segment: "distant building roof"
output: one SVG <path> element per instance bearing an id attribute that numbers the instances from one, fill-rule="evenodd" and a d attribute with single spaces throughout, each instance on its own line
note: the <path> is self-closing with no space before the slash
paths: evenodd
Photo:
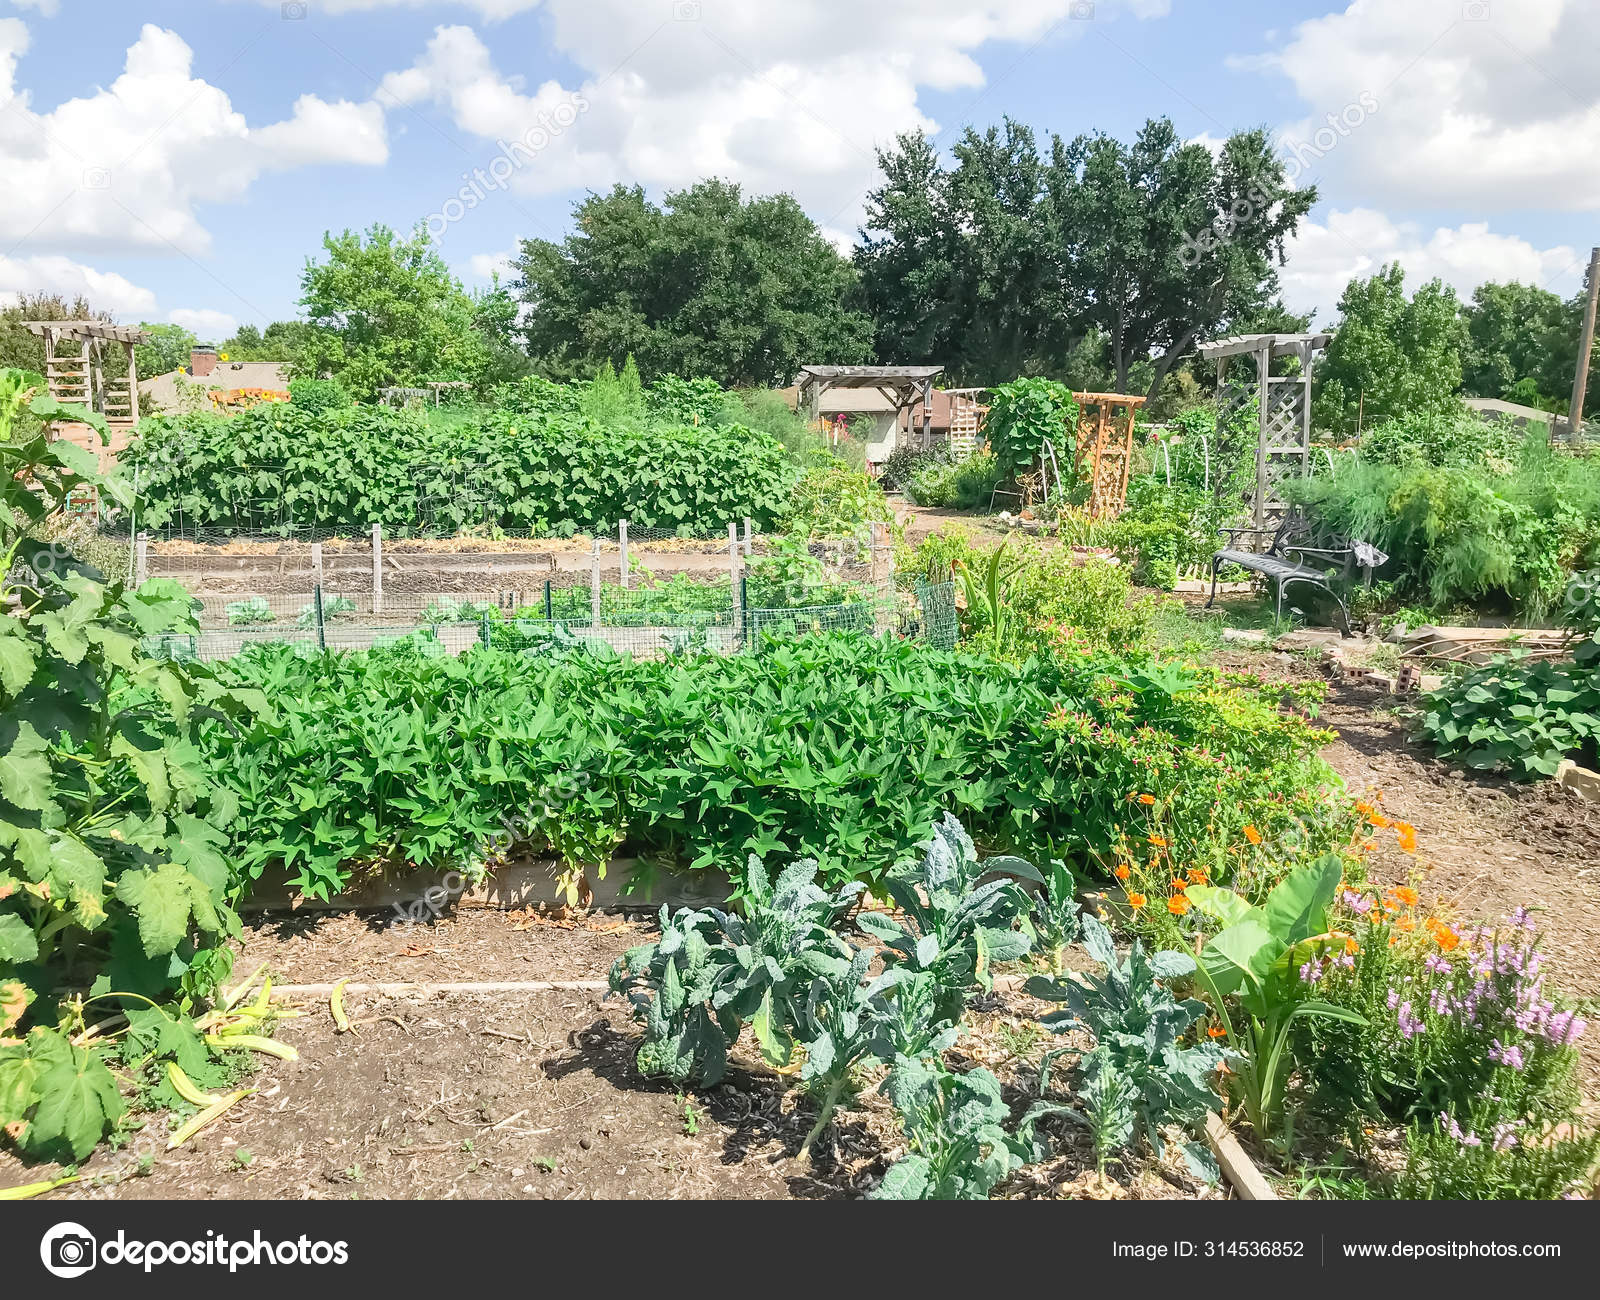
<path id="1" fill-rule="evenodd" d="M 188 385 L 220 390 L 253 389 L 288 392 L 287 362 L 218 362 L 211 374 L 196 378 L 181 369 L 140 381 L 140 392 L 147 396 L 159 411 L 172 411 L 178 408 L 177 388 L 179 376 Z"/>
<path id="2" fill-rule="evenodd" d="M 1547 411 L 1499 399 L 1487 398 L 1468 398 L 1464 400 L 1468 407 L 1481 414 L 1490 414 L 1501 415 L 1514 419 L 1551 424 L 1555 423 L 1559 417 Z"/>

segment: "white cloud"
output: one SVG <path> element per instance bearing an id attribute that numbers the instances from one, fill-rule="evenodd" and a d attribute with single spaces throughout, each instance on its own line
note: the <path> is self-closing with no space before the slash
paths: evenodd
<path id="1" fill-rule="evenodd" d="M 460 7 L 474 12 L 485 21 L 496 22 L 538 8 L 543 0 L 306 0 L 307 18 L 313 18 L 319 15 L 337 16 L 364 13 L 387 8 L 406 8 L 410 9 Z M 256 0 L 257 4 L 276 9 L 281 8 L 283 0 Z M 42 0 L 43 3 L 56 3 L 58 0 Z"/>
<path id="2" fill-rule="evenodd" d="M 1406 271 L 1408 291 L 1436 277 L 1453 286 L 1464 299 L 1482 282 L 1515 280 L 1541 285 L 1563 294 L 1573 290 L 1582 270 L 1580 254 L 1568 245 L 1539 249 L 1522 238 L 1494 233 L 1483 222 L 1436 228 L 1429 233 L 1416 222 L 1397 222 L 1373 209 L 1360 208 L 1330 212 L 1325 222 L 1305 221 L 1288 247 L 1289 264 L 1281 273 L 1285 303 L 1295 311 L 1315 311 L 1321 324 L 1332 324 L 1338 299 L 1351 278 L 1372 276 L 1386 263 L 1398 261 Z"/>
<path id="3" fill-rule="evenodd" d="M 59 12 L 60 0 L 11 0 L 14 6 L 21 9 L 33 9 L 45 17 L 53 17 Z"/>
<path id="4" fill-rule="evenodd" d="M 223 90 L 191 75 L 193 51 L 176 33 L 147 23 L 127 52 L 124 72 L 108 87 L 40 113 L 33 110 L 28 93 L 15 89 L 15 65 L 28 48 L 28 32 L 18 19 L 0 19 L 0 109 L 0 163 L 8 198 L 0 208 L 0 241 L 59 249 L 148 250 L 174 246 L 192 254 L 206 251 L 210 237 L 194 212 L 197 201 L 239 200 L 262 173 L 317 164 L 376 165 L 388 158 L 383 112 L 375 103 L 327 102 L 314 95 L 302 95 L 285 121 L 252 128 Z"/>
<path id="5" fill-rule="evenodd" d="M 181 326 L 196 335 L 200 340 L 215 343 L 230 337 L 236 332 L 238 325 L 236 318 L 224 312 L 211 309 L 180 308 L 168 312 L 167 320 Z"/>
<path id="6" fill-rule="evenodd" d="M 1309 110 L 1305 119 L 1287 127 L 1284 135 L 1304 141 L 1368 92 L 1378 108 L 1312 168 L 1313 180 L 1381 205 L 1469 203 L 1483 209 L 1600 209 L 1600 176 L 1592 162 L 1600 147 L 1600 105 L 1593 96 L 1593 53 L 1600 44 L 1600 6 L 1589 0 L 1355 0 L 1343 11 L 1300 23 L 1274 52 L 1232 59 L 1233 66 L 1281 74 L 1290 80 Z"/>
<path id="7" fill-rule="evenodd" d="M 115 273 L 101 271 L 59 255 L 45 255 L 14 258 L 0 255 L 0 304 L 14 305 L 21 294 L 59 293 L 68 298 L 82 294 L 96 310 L 109 311 L 119 316 L 147 314 L 155 307 L 155 294 Z"/>
<path id="8" fill-rule="evenodd" d="M 520 247 L 514 247 L 498 252 L 473 254 L 468 260 L 467 267 L 471 277 L 487 282 L 497 273 L 503 282 L 512 277 L 515 273 L 513 262 L 520 252 Z"/>
<path id="9" fill-rule="evenodd" d="M 658 0 L 546 0 L 542 7 L 554 48 L 584 73 L 566 84 L 551 80 L 531 88 L 502 69 L 484 41 L 468 26 L 441 26 L 415 63 L 386 77 L 380 103 L 446 106 L 457 126 L 485 142 L 485 165 L 501 146 L 547 124 L 558 107 L 582 100 L 582 114 L 562 133 L 550 133 L 509 184 L 530 194 L 626 182 L 673 188 L 713 175 L 739 181 L 751 192 L 791 191 L 814 216 L 835 227 L 850 227 L 860 218 L 860 197 L 877 179 L 875 152 L 901 131 L 938 127 L 918 106 L 919 90 L 976 91 L 986 83 L 975 54 L 991 41 L 1026 46 L 1082 35 L 1091 24 L 1071 20 L 1080 0 L 816 0 L 778 16 L 768 0 L 717 0 L 680 5 Z M 1098 0 L 1096 22 L 1124 14 L 1155 18 L 1168 11 L 1168 0 Z M 699 17 L 680 21 L 679 9 Z"/>

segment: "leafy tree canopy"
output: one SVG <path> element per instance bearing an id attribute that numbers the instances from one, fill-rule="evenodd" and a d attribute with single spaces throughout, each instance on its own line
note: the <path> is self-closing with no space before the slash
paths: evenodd
<path id="1" fill-rule="evenodd" d="M 575 206 L 575 231 L 560 243 L 525 239 L 517 266 L 529 354 L 540 371 L 554 378 L 591 377 L 606 363 L 621 367 L 631 353 L 647 382 L 669 373 L 714 378 L 731 387 L 789 383 L 802 363 L 855 363 L 871 358 L 871 326 L 866 317 L 850 305 L 856 291 L 855 274 L 789 194 L 744 199 L 738 185 L 710 178 L 682 191 L 669 192 L 660 207 L 648 200 L 642 188 L 618 185 L 607 195 L 592 195 Z"/>
<path id="2" fill-rule="evenodd" d="M 1565 370 L 1565 383 L 1555 385 L 1560 391 L 1543 389 L 1552 376 L 1551 354 L 1562 334 L 1569 308 L 1557 295 L 1535 286 L 1513 282 L 1480 284 L 1463 310 L 1468 335 L 1463 357 L 1463 389 L 1468 395 L 1519 400 L 1510 396 L 1514 389 L 1524 401 L 1530 396 L 1566 399 L 1570 392 L 1573 350 L 1566 350 L 1556 371 Z"/>
<path id="3" fill-rule="evenodd" d="M 153 337 L 153 342 L 135 346 L 135 361 L 141 378 L 148 378 L 169 373 L 190 364 L 192 350 L 198 342 L 197 335 L 178 324 L 145 322 L 139 327 Z"/>
<path id="4" fill-rule="evenodd" d="M 430 381 L 467 381 L 481 386 L 510 376 L 495 373 L 493 340 L 482 329 L 483 300 L 469 293 L 451 273 L 421 226 L 404 238 L 382 224 L 364 232 L 324 236 L 325 261 L 308 260 L 301 279 L 301 305 L 311 326 L 294 360 L 296 371 L 337 379 L 356 398 L 371 401 L 382 387 L 416 385 Z"/>
<path id="5" fill-rule="evenodd" d="M 1318 367 L 1313 417 L 1316 428 L 1347 437 L 1361 428 L 1410 415 L 1447 417 L 1456 410 L 1462 378 L 1462 356 L 1469 339 L 1454 290 L 1435 279 L 1420 287 L 1412 298 L 1406 297 L 1403 269 L 1395 262 L 1367 280 L 1351 280 L 1339 302 L 1341 319 L 1326 355 Z"/>
<path id="6" fill-rule="evenodd" d="M 1171 367 L 1197 339 L 1272 307 L 1285 243 L 1316 199 L 1315 189 L 1292 190 L 1263 130 L 1236 133 L 1218 152 L 1180 140 L 1170 120 L 1148 121 L 1130 146 L 1104 135 L 1051 139 L 1048 159 L 1042 158 L 1031 130 L 1011 121 L 980 134 L 970 128 L 952 150 L 953 165 L 945 167 L 927 136 L 911 132 L 879 156 L 884 183 L 869 195 L 867 220 L 855 258 L 876 326 L 875 349 L 883 361 L 942 362 L 963 382 L 995 383 L 1026 373 L 1060 376 L 1083 367 L 1085 342 L 1104 356 L 1116 388 L 1126 391 L 1137 366 L 1150 362 L 1137 379 L 1154 396 Z"/>

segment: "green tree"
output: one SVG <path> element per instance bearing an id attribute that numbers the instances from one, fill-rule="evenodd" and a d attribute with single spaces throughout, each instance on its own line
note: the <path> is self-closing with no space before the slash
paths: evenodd
<path id="1" fill-rule="evenodd" d="M 310 327 L 293 361 L 296 370 L 307 375 L 337 378 L 355 398 L 371 401 L 384 386 L 413 386 L 429 381 L 467 381 L 478 385 L 491 381 L 491 347 L 479 323 L 479 304 L 451 273 L 421 226 L 405 238 L 384 225 L 375 225 L 362 235 L 348 231 L 324 236 L 325 262 L 308 259 L 301 281 L 301 303 Z"/>
<path id="2" fill-rule="evenodd" d="M 1457 405 L 1467 333 L 1455 292 L 1436 279 L 1420 287 L 1412 298 L 1406 297 L 1403 271 L 1398 263 L 1387 265 L 1368 280 L 1351 280 L 1339 302 L 1341 320 L 1318 371 L 1312 419 L 1318 429 L 1344 436 L 1383 421 L 1407 415 L 1449 415 Z"/>
<path id="3" fill-rule="evenodd" d="M 1104 135 L 1052 138 L 1048 161 L 1042 161 L 1030 130 L 1008 120 L 1003 131 L 965 132 L 946 170 L 926 136 L 910 133 L 878 157 L 885 182 L 868 197 L 867 220 L 856 256 L 882 359 L 944 363 L 962 382 L 999 383 L 1023 373 L 1063 378 L 1092 355 L 1103 355 L 1114 387 L 1126 392 L 1131 381 L 1155 395 L 1171 367 L 1199 339 L 1272 307 L 1286 241 L 1316 199 L 1315 189 L 1292 190 L 1263 130 L 1238 133 L 1215 156 L 1203 145 L 1182 143 L 1169 120 L 1148 121 L 1130 146 Z"/>
<path id="4" fill-rule="evenodd" d="M 1557 345 L 1570 312 L 1558 295 L 1533 285 L 1514 282 L 1481 284 L 1463 310 L 1468 342 L 1463 355 L 1463 390 L 1471 396 L 1507 398 L 1515 388 L 1524 401 L 1529 395 L 1529 380 L 1535 395 L 1545 399 L 1560 398 L 1564 403 L 1570 393 L 1574 348 L 1565 352 L 1562 366 L 1555 367 L 1556 375 L 1565 372 L 1565 383 L 1557 385 L 1557 391 L 1543 390 L 1542 380 L 1552 378 L 1551 355 L 1561 353 Z"/>
<path id="5" fill-rule="evenodd" d="M 1316 188 L 1292 189 L 1266 131 L 1258 129 L 1230 135 L 1216 156 L 1203 144 L 1183 142 L 1169 119 L 1148 120 L 1130 147 L 1102 134 L 1080 137 L 1068 145 L 1056 139 L 1050 171 L 1055 217 L 1066 241 L 1067 301 L 1078 304 L 1079 320 L 1105 332 L 1118 391 L 1127 391 L 1130 370 L 1145 357 L 1151 361 L 1146 395 L 1155 398 L 1168 371 L 1197 341 L 1267 311 L 1274 303 L 1286 243 L 1317 199 Z"/>
<path id="6" fill-rule="evenodd" d="M 739 186 L 713 178 L 668 195 L 659 207 L 647 200 L 641 187 L 617 186 L 607 195 L 593 195 L 574 206 L 575 232 L 563 241 L 524 240 L 517 266 L 529 353 L 539 370 L 553 378 L 590 377 L 606 362 L 621 366 L 631 352 L 648 382 L 668 373 L 712 377 L 731 387 L 789 383 L 800 364 L 858 362 L 870 357 L 870 321 L 849 305 L 856 292 L 855 274 L 790 195 L 743 199 Z"/>
<path id="7" fill-rule="evenodd" d="M 144 323 L 139 327 L 152 337 L 153 342 L 136 345 L 134 357 L 141 378 L 148 378 L 169 373 L 190 364 L 192 350 L 198 342 L 197 336 L 182 326 L 170 323 Z"/>
<path id="8" fill-rule="evenodd" d="M 58 293 L 22 293 L 14 305 L 0 307 L 0 368 L 7 367 L 43 374 L 45 367 L 45 343 L 43 338 L 26 329 L 25 321 L 97 320 L 109 324 L 114 319 L 110 313 L 94 309 L 81 294 L 70 299 Z M 106 355 L 107 374 L 125 375 L 120 347 Z"/>
<path id="9" fill-rule="evenodd" d="M 1060 241 L 1034 133 L 1009 119 L 981 134 L 969 127 L 953 147 L 954 167 L 943 171 L 931 142 L 919 132 L 900 136 L 895 149 L 878 153 L 885 183 L 868 195 L 866 224 L 855 258 L 874 323 L 876 355 L 885 362 L 940 363 L 960 382 L 997 383 L 1019 375 L 1057 371 L 1084 331 L 1073 336 L 1062 300 Z"/>

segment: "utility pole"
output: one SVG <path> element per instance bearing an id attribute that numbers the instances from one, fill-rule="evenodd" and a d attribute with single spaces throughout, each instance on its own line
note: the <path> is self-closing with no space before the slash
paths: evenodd
<path id="1" fill-rule="evenodd" d="M 1588 271 L 1586 309 L 1577 360 L 1577 366 L 1569 414 L 1569 435 L 1576 437 L 1581 429 L 1588 374 L 1590 368 L 1596 328 L 1597 303 L 1600 299 L 1600 246 L 1592 250 Z"/>

